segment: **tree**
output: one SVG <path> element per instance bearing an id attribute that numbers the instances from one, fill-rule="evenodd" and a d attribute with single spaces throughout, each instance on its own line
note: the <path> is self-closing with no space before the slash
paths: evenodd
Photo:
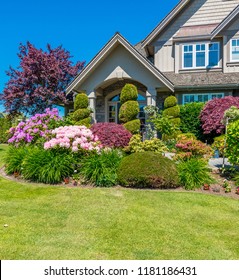
<path id="1" fill-rule="evenodd" d="M 55 104 L 61 103 L 66 104 L 67 102 L 64 90 L 69 83 L 84 66 L 84 62 L 77 62 L 74 66 L 70 60 L 70 53 L 60 46 L 54 49 L 48 44 L 46 52 L 44 50 L 35 48 L 29 41 L 26 45 L 20 44 L 18 56 L 20 60 L 20 66 L 16 69 L 11 68 L 6 73 L 10 78 L 6 85 L 1 96 L 7 112 L 14 114 L 21 112 L 32 115 L 36 113 L 42 113 L 46 108 L 50 108 Z"/>
<path id="2" fill-rule="evenodd" d="M 224 132 L 225 127 L 222 121 L 224 114 L 224 112 L 232 106 L 239 108 L 239 97 L 225 96 L 227 97 L 221 98 L 216 98 L 209 101 L 206 104 L 201 112 L 200 117 L 204 134 L 220 134 Z"/>

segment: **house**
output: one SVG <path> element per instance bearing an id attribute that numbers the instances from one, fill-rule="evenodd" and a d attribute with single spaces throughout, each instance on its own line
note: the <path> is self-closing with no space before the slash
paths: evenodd
<path id="1" fill-rule="evenodd" d="M 133 47 L 121 34 L 116 33 L 75 79 L 69 85 L 66 90 L 67 98 L 71 101 L 78 92 L 85 91 L 89 97 L 90 107 L 94 110 L 93 115 L 94 122 L 118 122 L 119 100 L 119 95 L 123 86 L 127 83 L 131 83 L 137 86 L 139 94 L 140 115 L 143 119 L 143 106 L 152 104 L 162 108 L 164 100 L 168 95 L 175 95 L 180 105 L 196 101 L 204 102 L 216 97 L 220 98 L 228 95 L 239 96 L 239 0 L 181 0 L 144 40 Z M 67 111 L 71 108 L 69 104 Z"/>

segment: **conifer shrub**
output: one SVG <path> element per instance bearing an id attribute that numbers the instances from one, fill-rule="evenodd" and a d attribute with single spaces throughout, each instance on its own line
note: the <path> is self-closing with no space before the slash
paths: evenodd
<path id="1" fill-rule="evenodd" d="M 173 124 L 177 127 L 179 127 L 180 123 L 180 108 L 178 104 L 177 106 L 177 100 L 175 96 L 170 96 L 166 98 L 164 102 L 164 107 L 163 114 L 162 112 L 163 117 L 168 117 Z"/>
<path id="2" fill-rule="evenodd" d="M 132 135 L 124 126 L 119 124 L 113 123 L 95 123 L 90 128 L 94 135 L 97 136 L 103 147 L 120 148 L 127 146 L 129 142 Z"/>
<path id="3" fill-rule="evenodd" d="M 76 110 L 73 114 L 73 118 L 76 120 L 82 120 L 89 117 L 89 115 L 91 112 L 92 111 L 88 108 L 84 108 Z"/>
<path id="4" fill-rule="evenodd" d="M 194 102 L 183 105 L 180 106 L 180 117 L 181 121 L 180 126 L 180 130 L 184 133 L 193 133 L 196 137 L 197 139 L 202 140 L 204 139 L 203 132 L 201 125 L 200 119 L 199 117 L 202 110 L 204 106 L 204 103 L 200 102 Z"/>
<path id="5" fill-rule="evenodd" d="M 135 86 L 132 84 L 126 84 L 123 88 L 120 95 L 120 100 L 121 104 L 123 104 L 128 101 L 133 100 L 133 101 L 137 101 L 138 96 L 138 92 L 136 86 Z"/>
<path id="6" fill-rule="evenodd" d="M 122 123 L 126 123 L 132 120 L 136 119 L 137 116 L 139 112 L 139 106 L 137 101 L 128 101 L 122 105 L 120 109 L 119 118 Z"/>
<path id="7" fill-rule="evenodd" d="M 177 104 L 177 98 L 174 96 L 170 96 L 166 98 L 164 102 L 164 107 L 165 109 L 176 106 Z"/>
<path id="8" fill-rule="evenodd" d="M 85 93 L 80 93 L 76 95 L 74 103 L 74 109 L 75 111 L 79 109 L 83 109 L 88 107 L 89 102 L 88 97 Z"/>
<path id="9" fill-rule="evenodd" d="M 135 119 L 135 120 L 130 121 L 126 123 L 123 125 L 130 133 L 134 134 L 138 134 L 140 130 L 140 121 L 139 119 Z"/>
<path id="10" fill-rule="evenodd" d="M 157 153 L 152 152 L 148 151 L 149 152 L 144 152 L 134 153 L 128 156 L 123 158 L 119 166 L 118 171 L 118 177 L 119 183 L 123 186 L 129 187 L 144 188 L 174 188 L 179 185 L 177 168 L 175 163 L 171 160 Z"/>
<path id="11" fill-rule="evenodd" d="M 139 112 L 139 105 L 137 101 L 138 93 L 137 89 L 134 85 L 130 84 L 126 84 L 123 88 L 120 95 L 120 99 L 121 105 L 119 113 L 119 117 L 120 121 L 125 125 L 123 126 L 133 134 L 138 133 L 140 129 L 140 120 L 136 119 Z"/>
<path id="12" fill-rule="evenodd" d="M 72 119 L 75 123 L 74 124 L 80 125 L 84 125 L 87 127 L 89 127 L 91 122 L 90 113 L 91 115 L 91 110 L 88 106 L 89 102 L 88 97 L 85 93 L 79 93 L 76 97 L 74 103 L 74 112 L 72 115 Z"/>

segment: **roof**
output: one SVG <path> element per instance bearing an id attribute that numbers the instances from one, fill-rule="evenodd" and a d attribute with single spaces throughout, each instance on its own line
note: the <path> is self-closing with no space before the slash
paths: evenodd
<path id="1" fill-rule="evenodd" d="M 193 26 L 181 27 L 178 32 L 178 33 L 174 38 L 178 38 L 191 37 L 191 35 L 194 37 L 203 35 L 204 36 L 208 34 L 209 35 L 210 35 L 209 39 L 212 39 L 233 20 L 239 15 L 239 5 L 237 5 L 225 18 L 220 19 L 220 22 L 215 23 L 214 28 L 210 29 L 210 25 L 212 28 L 214 23 L 210 24 L 205 24 L 205 26 L 204 31 L 202 25 L 193 24 Z M 144 48 L 150 44 L 165 28 L 186 6 L 188 4 L 193 0 L 181 0 L 169 14 L 159 23 L 156 27 L 142 42 L 142 47 Z M 197 34 L 194 34 L 193 29 L 194 29 Z M 227 3 L 223 2 L 221 4 L 225 3 L 226 4 Z"/>
<path id="2" fill-rule="evenodd" d="M 219 33 L 220 32 L 230 23 L 235 19 L 236 19 L 236 16 L 238 19 L 239 11 L 239 5 L 222 21 L 212 32 L 211 35 L 211 39 L 215 38 Z"/>
<path id="3" fill-rule="evenodd" d="M 173 82 L 175 89 L 176 90 L 189 88 L 193 87 L 195 89 L 199 88 L 198 89 L 206 87 L 217 88 L 217 87 L 222 88 L 236 88 L 234 87 L 239 88 L 239 73 L 226 73 L 218 72 L 214 72 L 191 73 L 181 73 L 177 74 L 173 73 L 164 73 L 165 76 Z"/>
<path id="4" fill-rule="evenodd" d="M 188 39 L 188 37 L 206 37 L 210 38 L 211 36 L 211 32 L 219 25 L 217 24 L 209 24 L 207 25 L 189 26 L 185 26 L 180 28 L 176 35 L 176 36 L 173 37 L 174 40 L 177 40 Z"/>
<path id="5" fill-rule="evenodd" d="M 151 43 L 154 38 L 171 22 L 173 18 L 175 18 L 178 13 L 191 1 L 189 0 L 181 0 L 171 12 L 164 18 L 148 36 L 144 39 L 142 43 L 142 47 L 146 47 L 149 43 Z"/>
<path id="6" fill-rule="evenodd" d="M 174 88 L 173 85 L 169 79 L 168 81 L 168 78 L 164 76 L 162 72 L 160 71 L 145 57 L 125 39 L 121 34 L 117 32 L 99 52 L 86 66 L 75 78 L 67 87 L 66 90 L 66 94 L 69 94 L 75 87 L 77 85 L 87 78 L 87 77 L 100 63 L 104 61 L 104 60 L 115 47 L 120 44 L 124 47 L 141 63 L 157 78 L 169 89 L 174 92 Z"/>

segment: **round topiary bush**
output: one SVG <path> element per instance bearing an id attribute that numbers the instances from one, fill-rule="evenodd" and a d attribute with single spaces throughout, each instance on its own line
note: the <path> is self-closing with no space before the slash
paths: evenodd
<path id="1" fill-rule="evenodd" d="M 128 101 L 131 100 L 132 100 L 136 101 L 138 97 L 138 92 L 136 86 L 135 86 L 132 84 L 126 84 L 123 88 L 120 95 L 120 100 L 121 104 L 123 104 Z"/>
<path id="2" fill-rule="evenodd" d="M 123 125 L 130 133 L 134 134 L 138 134 L 140 130 L 140 121 L 139 119 L 135 119 L 135 120 L 130 121 L 126 123 Z"/>
<path id="3" fill-rule="evenodd" d="M 73 114 L 73 117 L 75 121 L 79 121 L 89 117 L 89 115 L 91 112 L 92 111 L 88 108 L 84 108 L 76 110 Z"/>
<path id="4" fill-rule="evenodd" d="M 176 165 L 173 161 L 159 154 L 152 152 L 141 152 L 132 154 L 122 159 L 118 169 L 118 177 L 119 183 L 123 186 L 141 188 L 174 188 L 179 186 L 179 180 Z"/>
<path id="5" fill-rule="evenodd" d="M 75 123 L 75 125 L 84 126 L 86 126 L 88 129 L 90 127 L 91 119 L 91 117 L 86 117 L 88 118 L 85 118 Z"/>
<path id="6" fill-rule="evenodd" d="M 75 111 L 79 109 L 87 108 L 89 103 L 87 95 L 84 93 L 79 93 L 75 98 L 74 105 L 74 109 Z"/>
<path id="7" fill-rule="evenodd" d="M 180 108 L 177 104 L 176 106 L 170 107 L 164 110 L 163 112 L 163 116 L 169 116 L 173 118 L 178 118 L 180 114 Z"/>
<path id="8" fill-rule="evenodd" d="M 139 112 L 139 106 L 137 101 L 128 101 L 125 103 L 120 107 L 119 118 L 121 122 L 126 123 L 135 119 L 136 119 L 137 116 Z"/>
<path id="9" fill-rule="evenodd" d="M 96 123 L 91 126 L 91 130 L 95 136 L 97 135 L 99 139 L 99 140 L 104 147 L 121 148 L 126 147 L 128 144 L 132 135 L 124 126 L 119 124 L 113 123 Z"/>
<path id="10" fill-rule="evenodd" d="M 171 107 L 175 106 L 176 104 L 177 106 L 177 98 L 174 96 L 170 96 L 166 98 L 164 102 L 164 107 L 165 109 Z"/>
<path id="11" fill-rule="evenodd" d="M 84 125 L 87 127 L 89 127 L 91 122 L 91 116 L 90 118 L 91 110 L 88 106 L 89 102 L 88 100 L 88 96 L 85 93 L 81 93 L 77 95 L 74 102 L 74 112 L 72 115 L 72 120 L 78 125 Z"/>

